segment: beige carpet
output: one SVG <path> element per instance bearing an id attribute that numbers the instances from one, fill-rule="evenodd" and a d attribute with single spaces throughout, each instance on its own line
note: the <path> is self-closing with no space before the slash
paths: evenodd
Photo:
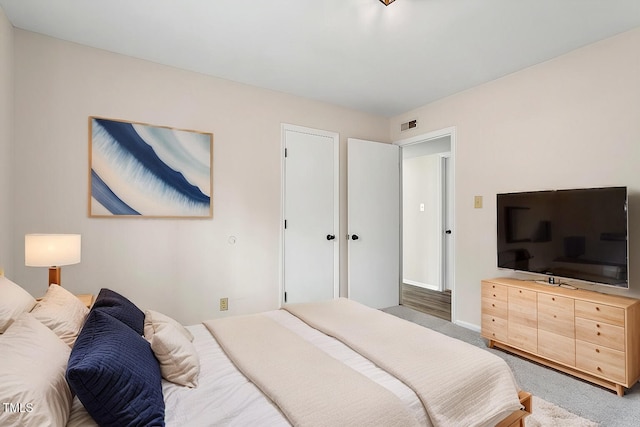
<path id="1" fill-rule="evenodd" d="M 525 418 L 525 423 L 526 427 L 550 427 L 554 426 L 569 427 L 597 427 L 598 424 L 569 412 L 562 408 L 533 395 L 533 410 L 531 415 Z"/>

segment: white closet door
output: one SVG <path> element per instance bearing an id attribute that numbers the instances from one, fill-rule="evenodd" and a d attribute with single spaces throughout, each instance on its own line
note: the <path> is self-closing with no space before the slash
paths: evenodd
<path id="1" fill-rule="evenodd" d="M 348 224 L 349 242 L 348 246 L 349 298 L 375 308 L 383 308 L 399 304 L 400 284 L 400 250 L 399 246 L 400 234 L 399 214 L 400 208 L 400 155 L 399 146 L 355 139 L 348 139 Z"/>
<path id="2" fill-rule="evenodd" d="M 286 152 L 284 174 L 284 218 L 286 222 L 283 241 L 283 286 L 285 294 L 283 300 L 290 303 L 318 301 L 337 297 L 339 286 L 339 246 L 337 237 L 339 216 L 338 205 L 338 134 L 334 133 L 288 125 L 283 125 L 283 136 Z"/>

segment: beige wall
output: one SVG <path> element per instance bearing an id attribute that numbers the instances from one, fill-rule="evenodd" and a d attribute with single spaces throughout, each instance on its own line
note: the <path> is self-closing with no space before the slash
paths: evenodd
<path id="1" fill-rule="evenodd" d="M 13 193 L 12 164 L 11 160 L 13 133 L 13 28 L 0 7 L 0 268 L 4 268 L 7 276 L 11 275 L 13 262 L 12 237 L 12 215 Z"/>
<path id="2" fill-rule="evenodd" d="M 454 232 L 456 242 L 455 293 L 457 305 L 457 321 L 474 326 L 480 325 L 480 279 L 509 274 L 496 269 L 496 228 L 495 195 L 499 192 L 615 185 L 625 185 L 629 187 L 630 269 L 631 290 L 619 293 L 640 297 L 640 103 L 640 29 L 635 29 L 543 63 L 406 113 L 391 120 L 392 139 L 397 140 L 452 126 L 456 127 L 455 193 L 456 213 Z M 399 123 L 418 117 L 419 129 L 400 135 Z M 473 195 L 484 195 L 484 209 L 473 209 Z M 602 292 L 613 292 L 610 288 L 597 287 Z"/>
<path id="3" fill-rule="evenodd" d="M 346 228 L 346 137 L 389 141 L 387 119 L 253 87 L 57 40 L 21 30 L 15 30 L 15 162 L 18 166 L 15 181 L 24 195 L 15 202 L 15 234 L 13 245 L 16 254 L 23 250 L 23 234 L 31 232 L 75 232 L 83 234 L 82 264 L 62 268 L 62 284 L 76 292 L 97 292 L 102 286 L 121 291 L 141 306 L 166 312 L 185 324 L 220 315 L 218 303 L 220 297 L 229 297 L 229 315 L 277 308 L 279 302 L 281 186 L 281 122 L 338 132 L 341 138 L 341 228 Z M 214 220 L 117 219 L 87 218 L 88 177 L 88 118 L 90 114 L 214 133 Z M 45 290 L 46 273 L 43 269 L 23 267 L 21 258 L 14 261 L 15 280 L 36 295 Z M 343 294 L 346 287 L 346 270 L 343 266 L 341 273 Z M 342 241 L 342 265 L 346 267 L 346 246 Z M 230 236 L 238 238 L 235 246 L 227 243 Z"/>

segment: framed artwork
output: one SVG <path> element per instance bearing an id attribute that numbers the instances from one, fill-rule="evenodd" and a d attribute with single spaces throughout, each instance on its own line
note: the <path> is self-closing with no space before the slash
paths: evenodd
<path id="1" fill-rule="evenodd" d="M 213 218 L 213 134 L 97 117 L 89 117 L 89 217 L 193 218 Z"/>

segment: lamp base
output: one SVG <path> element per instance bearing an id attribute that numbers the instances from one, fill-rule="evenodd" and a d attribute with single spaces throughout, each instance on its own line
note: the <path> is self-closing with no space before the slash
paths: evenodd
<path id="1" fill-rule="evenodd" d="M 59 267 L 50 267 L 49 270 L 49 279 L 48 284 L 54 284 L 61 285 L 61 268 Z"/>

